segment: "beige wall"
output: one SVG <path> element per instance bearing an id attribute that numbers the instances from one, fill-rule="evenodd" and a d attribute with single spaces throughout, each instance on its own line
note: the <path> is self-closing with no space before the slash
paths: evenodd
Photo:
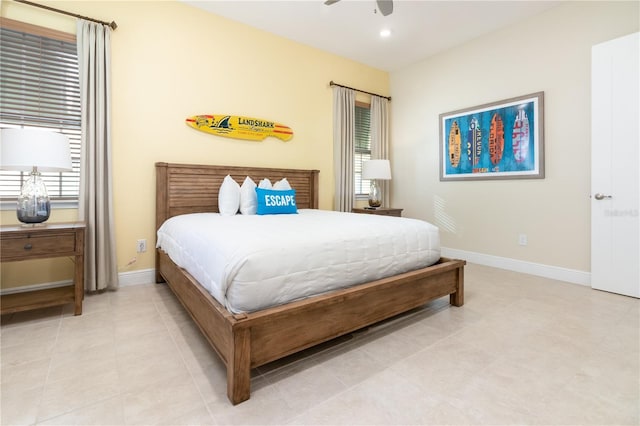
<path id="1" fill-rule="evenodd" d="M 116 235 L 119 272 L 150 269 L 154 267 L 153 245 L 155 241 L 155 186 L 154 163 L 158 161 L 320 169 L 320 208 L 331 209 L 333 200 L 332 131 L 332 92 L 327 83 L 331 80 L 381 94 L 389 94 L 389 77 L 387 73 L 227 20 L 175 1 L 115 2 L 56 2 L 46 2 L 58 8 L 107 21 L 115 20 L 119 26 L 112 36 L 113 112 L 113 150 Z M 244 115 L 274 120 L 290 126 L 294 132 L 294 139 L 285 143 L 272 137 L 260 142 L 241 141 L 209 135 L 187 127 L 183 122 L 187 116 L 205 113 Z M 2 16 L 75 32 L 75 20 L 12 2 L 2 2 Z M 4 287 L 11 286 L 17 276 L 23 283 L 38 282 L 23 270 L 8 277 L 12 267 L 3 267 Z M 136 239 L 147 238 L 149 250 L 140 256 L 135 252 Z M 15 212 L 2 212 L 2 223 L 15 222 Z M 51 219 L 74 217 L 75 212 L 53 212 Z M 124 266 L 136 255 L 138 261 L 129 267 Z"/>
<path id="2" fill-rule="evenodd" d="M 393 184 L 392 205 L 405 208 L 405 215 L 430 220 L 441 227 L 443 247 L 582 271 L 590 271 L 590 52 L 594 44 L 639 30 L 639 2 L 568 2 L 560 6 L 513 26 L 477 39 L 405 69 L 391 74 L 392 108 L 392 160 Z M 439 182 L 438 114 L 530 93 L 545 91 L 545 158 L 546 178 L 542 180 Z M 520 233 L 528 235 L 528 246 L 517 245 Z"/>

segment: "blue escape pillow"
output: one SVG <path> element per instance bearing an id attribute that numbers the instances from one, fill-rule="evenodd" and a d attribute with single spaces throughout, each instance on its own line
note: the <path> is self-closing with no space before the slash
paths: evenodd
<path id="1" fill-rule="evenodd" d="M 256 189 L 257 199 L 257 215 L 278 214 L 288 214 L 297 213 L 297 208 L 295 198 L 295 190 L 279 190 L 265 189 L 257 187 Z"/>

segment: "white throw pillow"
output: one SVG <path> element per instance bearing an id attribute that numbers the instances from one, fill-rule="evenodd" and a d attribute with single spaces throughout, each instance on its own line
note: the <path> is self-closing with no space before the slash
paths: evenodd
<path id="1" fill-rule="evenodd" d="M 287 179 L 285 178 L 284 178 L 279 181 L 278 181 L 274 184 L 273 185 L 273 189 L 276 190 L 290 190 L 292 189 Z"/>
<path id="2" fill-rule="evenodd" d="M 244 215 L 252 215 L 256 214 L 257 208 L 257 195 L 255 190 L 256 186 L 255 182 L 248 176 L 247 176 L 244 181 L 240 188 L 240 213 Z"/>
<path id="3" fill-rule="evenodd" d="M 218 199 L 218 206 L 220 214 L 224 216 L 229 216 L 234 215 L 238 212 L 240 205 L 240 187 L 236 181 L 228 174 L 224 179 L 219 190 Z"/>
<path id="4" fill-rule="evenodd" d="M 267 178 L 265 178 L 261 180 L 258 185 L 258 188 L 267 189 L 272 189 L 272 185 L 269 179 Z"/>

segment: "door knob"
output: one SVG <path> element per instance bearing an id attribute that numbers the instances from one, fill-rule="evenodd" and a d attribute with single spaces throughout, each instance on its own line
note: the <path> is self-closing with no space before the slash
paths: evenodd
<path id="1" fill-rule="evenodd" d="M 613 197 L 610 195 L 605 195 L 600 193 L 596 193 L 594 197 L 597 200 L 610 199 Z"/>

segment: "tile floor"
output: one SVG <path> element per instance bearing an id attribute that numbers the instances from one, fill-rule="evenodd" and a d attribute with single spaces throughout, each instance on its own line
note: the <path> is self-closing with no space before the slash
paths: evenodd
<path id="1" fill-rule="evenodd" d="M 73 317 L 70 306 L 2 317 L 1 336 L 1 425 L 26 424 L 50 425 L 191 424 L 506 424 L 636 425 L 640 424 L 640 300 L 597 291 L 590 288 L 477 265 L 466 266 L 466 305 L 461 308 L 449 307 L 445 297 L 419 310 L 253 371 L 251 400 L 234 407 L 226 400 L 225 369 L 166 286 L 152 284 L 121 288 L 118 292 L 85 297 L 83 316 Z"/>

